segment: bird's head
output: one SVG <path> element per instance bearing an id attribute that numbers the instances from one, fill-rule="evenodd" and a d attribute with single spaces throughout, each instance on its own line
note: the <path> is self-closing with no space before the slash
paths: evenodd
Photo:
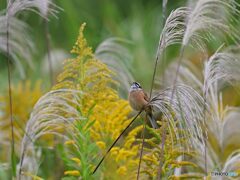
<path id="1" fill-rule="evenodd" d="M 133 82 L 131 86 L 129 91 L 132 92 L 130 91 L 138 90 L 142 90 L 142 89 L 141 85 L 137 82 Z"/>

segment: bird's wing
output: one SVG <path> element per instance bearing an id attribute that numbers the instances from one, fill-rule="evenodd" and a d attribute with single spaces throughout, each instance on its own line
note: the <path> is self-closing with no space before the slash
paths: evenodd
<path id="1" fill-rule="evenodd" d="M 144 92 L 144 98 L 148 103 L 150 99 L 149 98 L 146 92 Z"/>

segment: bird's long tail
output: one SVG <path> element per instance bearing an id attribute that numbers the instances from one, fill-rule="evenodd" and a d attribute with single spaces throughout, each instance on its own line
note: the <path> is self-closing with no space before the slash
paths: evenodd
<path id="1" fill-rule="evenodd" d="M 156 119 L 154 119 L 152 114 L 148 114 L 147 116 L 153 128 L 156 129 L 158 128 L 158 126 L 155 120 Z"/>

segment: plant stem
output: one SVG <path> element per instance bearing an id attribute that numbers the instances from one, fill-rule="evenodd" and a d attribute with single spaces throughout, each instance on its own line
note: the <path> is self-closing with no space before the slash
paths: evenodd
<path id="1" fill-rule="evenodd" d="M 164 87 L 165 83 L 164 83 L 165 81 L 164 70 L 166 66 L 165 57 L 166 59 L 166 53 L 167 52 L 163 51 L 162 62 L 161 70 L 162 74 L 162 84 Z M 165 25 L 166 19 L 166 10 L 167 2 L 168 1 L 164 0 L 162 2 L 162 13 L 163 11 L 162 16 L 163 22 L 162 27 L 166 26 Z M 164 36 L 163 39 L 165 39 Z M 165 42 L 162 43 L 165 44 Z"/>
<path id="2" fill-rule="evenodd" d="M 150 94 L 150 100 L 152 96 L 153 87 L 156 74 L 158 62 L 159 61 L 160 53 L 162 50 L 160 49 L 162 44 L 166 43 L 164 42 L 163 41 L 164 37 L 160 36 L 162 35 L 160 34 L 158 46 L 156 55 L 154 69 L 151 83 Z M 162 7 L 162 27 L 164 28 L 165 23 L 166 19 L 166 10 L 167 0 L 166 2 L 164 1 L 163 0 Z M 165 67 L 164 63 L 165 65 L 164 60 L 163 58 L 163 60 L 163 67 L 164 65 Z M 162 69 L 163 71 L 164 67 Z"/>
<path id="3" fill-rule="evenodd" d="M 23 161 L 25 156 L 25 150 L 26 152 L 25 148 L 24 148 L 22 153 L 20 161 L 20 165 L 18 177 L 18 180 L 21 180 L 22 170 Z"/>
<path id="4" fill-rule="evenodd" d="M 120 134 L 113 143 L 104 155 L 100 161 L 97 165 L 92 173 L 93 174 L 95 173 L 101 164 L 104 160 L 107 155 L 118 141 L 120 138 L 125 132 L 132 124 L 142 112 L 143 110 L 139 111 L 138 113 L 128 125 Z"/>
<path id="5" fill-rule="evenodd" d="M 144 121 L 144 125 L 141 136 L 142 140 L 140 154 L 140 155 L 139 159 L 140 157 L 139 161 L 137 175 L 137 180 L 139 179 L 140 173 L 141 164 L 143 152 L 143 149 L 145 140 L 145 136 L 146 122 L 146 118 Z"/>
<path id="6" fill-rule="evenodd" d="M 205 131 L 203 131 L 204 135 L 203 133 L 204 137 L 204 154 L 205 168 L 206 178 L 208 174 L 207 165 L 207 130 L 205 129 Z M 203 113 L 204 117 L 204 126 L 206 126 L 202 128 L 205 128 L 207 128 L 206 123 L 206 99 L 207 93 L 205 90 L 204 95 L 204 107 L 203 111 L 204 115 Z"/>
<path id="7" fill-rule="evenodd" d="M 15 173 L 15 160 L 14 156 L 15 152 L 15 147 L 14 132 L 13 115 L 12 95 L 11 84 L 11 72 L 10 55 L 9 38 L 9 18 L 8 14 L 6 14 L 7 18 L 7 30 L 6 35 L 7 41 L 6 45 L 7 51 L 7 61 L 8 79 L 8 86 L 9 104 L 10 117 L 11 131 L 11 155 L 12 169 L 14 175 Z"/>

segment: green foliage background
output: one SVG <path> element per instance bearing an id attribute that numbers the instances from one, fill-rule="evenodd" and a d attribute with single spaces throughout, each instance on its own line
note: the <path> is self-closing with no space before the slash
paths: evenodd
<path id="1" fill-rule="evenodd" d="M 111 37 L 118 37 L 130 40 L 133 43 L 130 45 L 133 55 L 133 73 L 136 77 L 136 80 L 141 81 L 143 85 L 147 84 L 150 81 L 160 32 L 162 27 L 162 22 L 161 1 L 153 0 L 143 1 L 145 0 L 135 0 L 127 1 L 117 0 L 113 1 L 109 0 L 89 0 L 91 1 L 77 0 L 68 1 L 60 0 L 56 0 L 55 3 L 64 10 L 58 13 L 58 18 L 50 17 L 49 22 L 49 27 L 51 38 L 51 49 L 59 48 L 69 52 L 73 44 L 78 33 L 79 27 L 81 23 L 86 22 L 88 26 L 88 31 L 86 31 L 85 35 L 89 43 L 94 49 L 105 39 Z M 34 80 L 45 77 L 44 85 L 49 84 L 48 78 L 41 73 L 40 68 L 41 61 L 46 53 L 46 47 L 44 34 L 43 19 L 36 14 L 27 12 L 20 15 L 21 19 L 25 19 L 32 29 L 31 34 L 36 44 L 37 51 L 34 54 L 35 69 L 24 68 L 27 70 L 28 77 Z M 0 56 L 1 61 L 0 62 L 0 91 L 4 90 L 7 84 L 7 74 L 5 56 Z M 186 2 L 184 1 L 170 1 L 168 5 L 168 12 Z M 4 9 L 6 6 L 6 0 L 0 0 L 0 9 Z M 18 72 L 14 72 L 13 79 L 15 82 L 19 80 Z M 150 88 L 149 85 L 145 88 Z"/>

